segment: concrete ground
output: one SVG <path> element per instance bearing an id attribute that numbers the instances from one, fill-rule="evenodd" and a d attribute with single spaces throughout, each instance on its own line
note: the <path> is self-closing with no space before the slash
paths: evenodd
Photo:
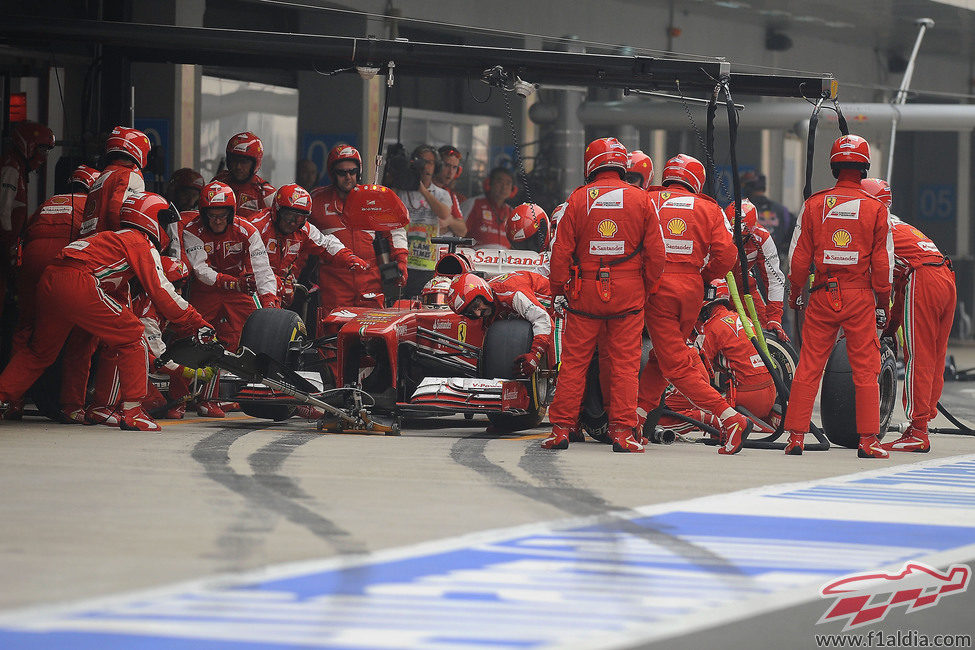
<path id="1" fill-rule="evenodd" d="M 538 448 L 543 429 L 502 437 L 484 434 L 484 423 L 454 418 L 427 421 L 397 437 L 318 434 L 309 422 L 270 423 L 235 414 L 225 420 L 193 419 L 165 422 L 161 434 L 123 432 L 100 426 L 64 426 L 37 418 L 0 423 L 0 577 L 0 610 L 64 602 L 169 584 L 174 582 L 300 560 L 362 554 L 479 531 L 632 508 L 768 485 L 821 478 L 975 452 L 975 438 L 938 434 L 928 455 L 896 454 L 888 461 L 859 460 L 855 451 L 839 448 L 792 458 L 773 451 L 746 450 L 732 458 L 718 456 L 712 447 L 686 443 L 650 447 L 645 455 L 612 454 L 608 447 L 591 441 L 554 454 Z M 975 421 L 968 384 L 948 383 L 944 399 Z M 958 368 L 975 367 L 975 347 L 952 346 Z"/>

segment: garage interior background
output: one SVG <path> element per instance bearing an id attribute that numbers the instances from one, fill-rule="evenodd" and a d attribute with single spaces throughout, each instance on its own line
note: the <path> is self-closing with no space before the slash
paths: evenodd
<path id="1" fill-rule="evenodd" d="M 245 30 L 406 39 L 411 41 L 614 54 L 726 57 L 737 71 L 830 72 L 839 80 L 839 98 L 852 131 L 868 138 L 875 154 L 871 175 L 885 177 L 893 99 L 917 35 L 917 18 L 935 20 L 920 49 L 910 93 L 900 121 L 891 180 L 894 192 L 893 211 L 922 227 L 955 262 L 961 318 L 956 318 L 955 335 L 970 337 L 975 294 L 971 192 L 975 16 L 973 0 L 817 0 L 576 0 L 568 12 L 564 2 L 373 0 L 338 2 L 255 0 L 86 0 L 41 0 L 14 9 L 42 26 L 50 19 L 82 19 Z M 258 132 L 268 149 L 262 173 L 276 185 L 293 180 L 295 160 L 308 157 L 320 165 L 329 147 L 342 140 L 359 146 L 370 166 L 377 147 L 379 114 L 386 83 L 318 67 L 312 60 L 298 70 L 277 64 L 279 53 L 191 64 L 130 62 L 124 48 L 48 39 L 7 40 L 0 25 L 0 71 L 9 100 L 26 99 L 25 117 L 50 124 L 60 143 L 31 193 L 34 204 L 53 192 L 75 162 L 94 159 L 104 134 L 114 125 L 133 123 L 151 135 L 160 153 L 151 170 L 162 183 L 173 169 L 189 165 L 208 176 L 217 170 L 228 136 L 245 128 Z M 557 202 L 582 181 L 581 152 L 588 139 L 613 134 L 629 148 L 646 150 L 658 166 L 679 151 L 703 155 L 697 128 L 704 129 L 704 109 L 692 103 L 630 96 L 607 88 L 545 87 L 526 100 L 512 98 L 513 124 L 508 123 L 501 95 L 472 78 L 398 75 L 392 91 L 386 142 L 454 144 L 467 154 L 461 189 L 475 195 L 488 168 L 512 158 L 516 136 L 526 160 L 533 197 L 542 204 Z M 734 96 L 743 105 L 737 157 L 741 169 L 758 168 L 768 175 L 769 195 L 796 211 L 801 203 L 807 122 L 811 109 L 804 101 Z M 831 183 L 823 152 L 838 132 L 834 117 L 824 111 L 818 133 L 813 188 Z M 728 186 L 727 121 L 718 117 L 715 158 L 724 175 L 718 193 Z"/>

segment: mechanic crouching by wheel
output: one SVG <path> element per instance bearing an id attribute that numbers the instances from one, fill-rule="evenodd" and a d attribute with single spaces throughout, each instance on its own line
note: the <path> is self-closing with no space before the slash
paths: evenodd
<path id="1" fill-rule="evenodd" d="M 357 257 L 368 262 L 366 270 L 343 269 L 337 266 L 319 265 L 319 282 L 320 312 L 323 316 L 339 307 L 385 307 L 385 299 L 380 264 L 377 259 L 376 248 L 387 250 L 393 267 L 386 267 L 393 273 L 397 273 L 396 284 L 400 287 L 405 286 L 408 277 L 407 264 L 408 257 L 406 231 L 402 228 L 387 232 L 378 232 L 348 228 L 343 215 L 344 201 L 360 181 L 362 164 L 360 154 L 354 147 L 339 144 L 329 152 L 326 168 L 332 184 L 326 187 L 316 188 L 311 193 L 313 203 L 309 222 L 325 235 L 333 235 Z"/>
<path id="2" fill-rule="evenodd" d="M 297 184 L 288 184 L 278 189 L 272 203 L 271 211 L 253 222 L 264 242 L 271 268 L 277 279 L 278 296 L 283 306 L 290 305 L 294 297 L 295 278 L 309 255 L 318 255 L 329 262 L 327 268 L 330 272 L 339 269 L 355 273 L 368 271 L 369 265 L 350 251 L 334 235 L 324 235 L 313 225 L 307 221 L 312 212 L 312 197 L 306 190 Z"/>
<path id="3" fill-rule="evenodd" d="M 641 431 L 650 412 L 658 406 L 664 390 L 669 382 L 699 408 L 713 414 L 721 424 L 720 454 L 734 454 L 740 451 L 743 440 L 752 425 L 743 415 L 737 412 L 710 384 L 699 357 L 686 343 L 699 316 L 705 283 L 724 276 L 734 263 L 736 252 L 721 209 L 713 199 L 701 193 L 706 178 L 704 165 L 691 156 L 680 154 L 668 161 L 663 172 L 663 188 L 648 193 L 662 227 L 666 253 L 666 262 L 658 290 L 647 299 L 645 325 L 652 343 L 650 357 L 640 376 L 638 415 Z"/>
<path id="4" fill-rule="evenodd" d="M 700 336 L 701 354 L 705 361 L 705 379 L 710 383 L 714 371 L 718 371 L 727 381 L 727 389 L 721 388 L 728 402 L 736 407 L 742 407 L 767 425 L 776 399 L 776 392 L 772 377 L 746 333 L 738 314 L 731 309 L 730 294 L 726 280 L 713 280 L 705 292 L 705 300 L 695 328 Z M 665 407 L 720 429 L 721 423 L 716 416 L 695 406 L 693 402 L 675 390 L 665 398 Z M 662 416 L 658 426 L 681 433 L 694 427 L 690 424 L 678 421 L 674 417 Z M 759 422 L 752 423 L 761 427 Z"/>
<path id="5" fill-rule="evenodd" d="M 549 354 L 552 341 L 552 323 L 550 315 L 538 300 L 538 295 L 548 296 L 551 292 L 548 278 L 526 270 L 498 276 L 487 282 L 472 273 L 465 273 L 458 276 L 451 282 L 446 302 L 454 312 L 472 319 L 483 319 L 486 326 L 498 319 L 503 319 L 515 315 L 531 322 L 533 337 L 530 351 L 515 358 L 514 369 L 519 377 L 531 377 L 536 371 L 543 356 Z"/>
<path id="6" fill-rule="evenodd" d="M 5 403 L 20 397 L 56 358 L 71 330 L 76 327 L 100 339 L 118 359 L 122 408 L 119 425 L 124 430 L 159 431 L 159 425 L 142 411 L 147 385 L 147 354 L 143 341 L 143 324 L 129 307 L 110 298 L 104 290 L 137 279 L 161 314 L 179 330 L 196 333 L 201 341 L 213 341 L 213 331 L 208 322 L 176 292 L 163 273 L 159 255 L 160 220 L 176 219 L 178 215 L 166 200 L 157 194 L 146 193 L 127 198 L 120 211 L 120 230 L 104 232 L 69 244 L 43 273 L 38 290 L 36 327 L 29 346 L 16 354 L 0 376 L 0 399 Z"/>
<path id="7" fill-rule="evenodd" d="M 893 336 L 899 326 L 903 323 L 905 372 L 903 396 L 904 410 L 911 424 L 898 440 L 881 445 L 886 451 L 929 452 L 928 424 L 937 414 L 937 406 L 944 384 L 944 365 L 956 301 L 955 279 L 950 260 L 942 254 L 934 243 L 918 229 L 891 214 L 892 234 L 894 249 L 894 306 L 883 336 Z M 892 198 L 889 185 L 883 179 L 867 178 L 861 184 L 864 191 L 884 202 L 889 210 Z"/>
<path id="8" fill-rule="evenodd" d="M 889 309 L 894 252 L 889 215 L 885 205 L 863 190 L 861 182 L 870 166 L 869 144 L 860 136 L 844 135 L 834 142 L 829 156 L 833 176 L 839 180 L 834 187 L 813 194 L 804 204 L 797 220 L 791 246 L 790 305 L 797 310 L 801 305 L 802 288 L 814 266 L 815 274 L 805 312 L 799 362 L 793 378 L 784 427 L 791 434 L 784 453 L 801 456 L 814 402 L 824 368 L 833 348 L 839 328 L 844 330 L 855 389 L 856 427 L 860 437 L 858 456 L 862 458 L 888 458 L 888 453 L 879 444 L 879 376 L 881 364 L 877 327 L 885 326 Z"/>
<path id="9" fill-rule="evenodd" d="M 278 307 L 277 281 L 269 263 L 266 249 L 257 228 L 249 221 L 235 217 L 236 199 L 230 187 L 218 181 L 213 181 L 202 188 L 198 214 L 186 213 L 189 220 L 183 231 L 183 243 L 195 280 L 191 288 L 191 302 L 215 327 L 218 339 L 230 350 L 236 351 L 243 326 L 250 314 L 259 307 Z M 224 417 L 225 413 L 218 403 L 219 374 L 207 384 L 202 401 L 198 405 L 198 413 L 205 417 Z"/>
<path id="10" fill-rule="evenodd" d="M 554 399 L 548 411 L 553 431 L 541 446 L 545 449 L 566 449 L 571 439 L 578 439 L 578 418 L 586 383 L 586 374 L 597 343 L 606 347 L 604 354 L 613 360 L 609 396 L 609 432 L 615 452 L 644 452 L 644 446 L 635 434 L 638 379 L 640 367 L 644 305 L 648 291 L 655 289 L 662 273 L 665 256 L 658 220 L 648 193 L 623 181 L 627 168 L 627 150 L 614 138 L 601 138 L 590 143 L 585 151 L 585 169 L 587 184 L 574 191 L 560 220 L 552 254 L 550 282 L 553 295 L 567 295 L 568 302 L 565 328 L 562 339 L 561 367 Z"/>

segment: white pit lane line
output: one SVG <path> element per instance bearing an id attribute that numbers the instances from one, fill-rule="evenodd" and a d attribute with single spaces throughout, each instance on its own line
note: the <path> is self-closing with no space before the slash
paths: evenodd
<path id="1" fill-rule="evenodd" d="M 612 648 L 673 637 L 819 599 L 819 586 L 833 578 L 869 569 L 897 570 L 908 559 L 938 567 L 975 557 L 975 455 L 965 455 L 805 482 L 777 485 L 641 508 L 592 518 L 577 518 L 484 532 L 373 553 L 359 558 L 336 558 L 275 566 L 241 574 L 213 577 L 152 590 L 70 604 L 11 611 L 0 614 L 0 648 L 63 648 L 150 647 L 154 648 L 307 647 L 376 648 Z"/>

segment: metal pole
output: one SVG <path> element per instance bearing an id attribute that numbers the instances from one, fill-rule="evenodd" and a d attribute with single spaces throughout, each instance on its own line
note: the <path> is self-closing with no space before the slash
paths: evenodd
<path id="1" fill-rule="evenodd" d="M 893 102 L 894 106 L 905 104 L 908 89 L 912 79 L 917 55 L 926 30 L 933 27 L 935 23 L 933 19 L 927 18 L 921 18 L 914 22 L 919 26 L 919 31 L 900 86 Z M 898 118 L 895 110 L 895 115 L 892 121 L 889 143 L 888 161 L 886 171 L 886 179 L 890 181 L 892 169 Z"/>

